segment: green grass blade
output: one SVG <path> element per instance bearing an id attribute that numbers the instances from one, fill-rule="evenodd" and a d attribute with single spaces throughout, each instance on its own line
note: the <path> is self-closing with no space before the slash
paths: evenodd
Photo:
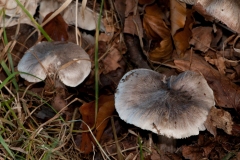
<path id="1" fill-rule="evenodd" d="M 3 7 L 0 11 L 0 17 L 3 13 L 4 9 Z"/>
<path id="2" fill-rule="evenodd" d="M 1 63 L 2 67 L 9 77 L 10 73 L 11 75 L 11 70 L 13 73 L 14 69 L 11 53 L 10 55 L 9 50 L 9 48 L 7 51 L 8 61 L 10 65 L 11 69 L 10 71 L 7 66 L 3 60 L 2 61 Z M 5 45 L 9 44 L 8 43 L 7 35 L 5 27 L 3 27 L 3 40 Z M 12 80 L 14 86 L 17 91 L 18 91 L 18 87 L 19 88 L 17 84 L 16 78 L 14 76 L 13 82 Z M 2 10 L 3 16 L 3 22 L 6 22 L 5 21 L 5 11 L 4 9 Z M 2 23 L 4 24 L 6 23 L 4 23 Z"/>
<path id="3" fill-rule="evenodd" d="M 20 121 L 19 119 L 13 110 L 8 103 L 4 102 L 4 104 L 8 109 L 11 113 L 15 120 L 17 120 L 19 126 L 19 130 L 21 127 L 22 129 L 26 134 L 29 138 L 30 134 L 29 133 L 27 130 Z"/>
<path id="4" fill-rule="evenodd" d="M 12 158 L 14 159 L 15 158 L 13 154 L 4 140 L 1 134 L 3 133 L 0 133 L 0 142 L 1 144 Z"/>
<path id="5" fill-rule="evenodd" d="M 52 41 L 52 40 L 42 27 L 39 25 L 33 17 L 21 3 L 19 0 L 15 0 L 18 5 L 30 19 L 37 27 L 42 34 L 48 41 Z"/>
<path id="6" fill-rule="evenodd" d="M 4 60 L 1 61 L 1 65 L 4 71 L 6 72 L 7 76 L 9 76 L 12 75 L 11 70 L 9 70 L 9 69 L 4 61 Z M 13 80 L 13 84 L 16 90 L 18 90 L 18 85 L 17 83 L 15 77 L 12 77 L 10 79 L 14 78 Z M 1 89 L 1 87 L 0 88 Z M 1 86 L 1 85 L 0 86 Z"/>
<path id="7" fill-rule="evenodd" d="M 1 64 L 4 70 L 7 74 L 8 76 L 0 85 L 0 91 L 11 79 L 15 78 L 15 77 L 18 73 L 19 72 L 15 72 L 11 73 L 6 64 L 3 60 L 1 63 Z M 16 80 L 14 84 L 13 82 L 14 87 L 17 89 L 18 89 L 18 86 Z"/>
<path id="8" fill-rule="evenodd" d="M 237 153 L 231 152 L 230 152 L 221 159 L 223 160 L 229 160 L 233 158 L 236 154 Z"/>
<path id="9" fill-rule="evenodd" d="M 138 137 L 139 150 L 140 154 L 139 152 L 140 156 L 140 160 L 144 160 L 143 150 L 142 145 L 142 141 L 140 137 Z"/>
<path id="10" fill-rule="evenodd" d="M 104 0 L 101 1 L 100 13 L 98 19 L 98 23 L 96 29 L 95 45 L 95 57 L 94 61 L 95 65 L 95 124 L 96 122 L 98 110 L 98 105 L 99 89 L 99 74 L 98 59 L 98 45 L 99 33 L 101 21 L 102 12 L 103 8 Z"/>
<path id="11" fill-rule="evenodd" d="M 12 72 L 14 73 L 9 73 L 8 77 L 0 84 L 0 90 L 12 79 L 16 76 L 15 75 L 19 74 L 19 72 Z"/>
<path id="12" fill-rule="evenodd" d="M 6 35 L 5 25 L 3 28 L 3 36 L 4 44 L 7 45 L 8 44 L 7 33 Z M 2 10 L 3 16 L 3 26 L 5 23 L 5 10 L 4 9 Z"/>
<path id="13" fill-rule="evenodd" d="M 10 53 L 6 54 L 8 55 L 8 60 L 11 70 L 10 72 L 14 72 L 14 67 L 12 57 Z M 16 77 L 14 77 L 12 81 L 14 86 L 17 92 L 19 89 L 19 87 L 17 83 Z"/>

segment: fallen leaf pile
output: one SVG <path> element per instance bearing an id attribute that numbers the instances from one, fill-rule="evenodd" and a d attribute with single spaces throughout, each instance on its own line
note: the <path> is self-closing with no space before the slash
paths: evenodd
<path id="1" fill-rule="evenodd" d="M 15 0 L 2 0 L 0 4 L 0 32 L 1 36 L 0 51 L 0 84 L 1 88 L 0 105 L 0 122 L 1 126 L 0 145 L 0 160 L 4 154 L 10 156 L 9 149 L 15 154 L 26 159 L 57 158 L 62 159 L 147 159 L 151 160 L 166 159 L 172 159 L 176 160 L 185 159 L 197 160 L 202 159 L 217 159 L 236 160 L 240 159 L 240 38 L 240 19 L 238 14 L 240 10 L 240 2 L 235 0 L 124 0 L 104 1 L 103 14 L 99 15 L 100 6 L 99 1 L 88 0 L 80 2 L 76 1 L 52 0 L 37 0 L 33 1 L 19 0 L 30 14 L 25 13 Z M 171 141 L 171 150 L 161 148 L 167 141 L 161 142 L 162 139 L 155 134 L 125 123 L 115 111 L 114 95 L 119 82 L 125 73 L 136 68 L 151 69 L 167 76 L 176 75 L 189 70 L 200 73 L 206 80 L 209 86 L 213 90 L 215 102 L 205 122 L 206 131 L 201 131 L 199 135 L 184 139 Z M 30 83 L 24 80 L 16 73 L 18 63 L 28 49 L 40 42 L 48 39 L 38 31 L 41 26 L 53 41 L 64 43 L 72 42 L 81 46 L 89 55 L 91 63 L 91 73 L 81 84 L 75 87 L 58 87 L 54 83 L 54 79 L 47 78 L 43 83 Z M 95 43 L 98 43 L 98 62 L 99 75 L 95 75 Z M 99 90 L 98 105 L 96 110 L 95 77 L 98 77 Z M 95 33 L 99 16 L 101 17 L 99 36 Z M 40 24 L 38 27 L 28 16 L 32 17 Z M 17 132 L 19 123 L 21 130 Z M 12 121 L 12 117 L 19 118 Z M 27 129 L 21 129 L 22 125 Z M 13 110 L 9 111 L 12 106 Z"/>

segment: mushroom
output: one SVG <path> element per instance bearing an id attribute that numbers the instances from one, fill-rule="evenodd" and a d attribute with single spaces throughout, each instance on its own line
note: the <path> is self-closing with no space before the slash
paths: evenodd
<path id="1" fill-rule="evenodd" d="M 20 61 L 17 67 L 21 77 L 25 79 L 30 82 L 39 82 L 45 79 L 47 75 L 55 79 L 57 75 L 61 82 L 67 86 L 74 87 L 80 84 L 89 74 L 91 70 L 91 64 L 89 55 L 79 46 L 73 43 L 69 42 L 40 42 L 26 51 L 25 55 L 23 57 Z"/>
<path id="2" fill-rule="evenodd" d="M 205 130 L 204 123 L 210 110 L 215 104 L 213 92 L 202 75 L 192 71 L 186 71 L 176 76 L 167 77 L 164 75 L 154 71 L 146 69 L 135 69 L 137 70 L 132 70 L 125 74 L 119 83 L 115 95 L 115 106 L 120 118 L 127 122 L 143 129 L 151 131 L 157 134 L 166 136 L 166 137 L 179 139 L 188 137 L 194 135 L 198 135 L 200 131 Z"/>
<path id="3" fill-rule="evenodd" d="M 0 10 L 3 11 L 4 9 L 4 21 L 1 17 L 0 23 L 0 27 L 10 27 L 19 24 L 27 24 L 35 27 L 34 23 L 33 23 L 29 17 L 29 15 L 25 14 L 18 5 L 19 4 L 15 1 L 17 0 L 1 0 L 0 3 Z M 26 0 L 20 0 L 20 3 L 24 5 L 25 8 L 29 13 L 32 17 L 35 14 L 38 6 L 38 2 L 39 0 L 30 1 Z M 2 11 L 1 13 L 3 13 Z"/>
<path id="4" fill-rule="evenodd" d="M 194 5 L 198 8 L 194 8 L 201 12 L 205 12 L 210 15 L 224 23 L 230 28 L 238 33 L 240 33 L 240 27 L 239 22 L 240 24 L 240 18 L 238 14 L 240 9 L 240 1 L 238 0 L 181 0 L 179 1 L 192 5 Z"/>
<path id="5" fill-rule="evenodd" d="M 53 108 L 57 111 L 59 111 L 65 108 L 64 113 L 67 115 L 72 114 L 67 111 L 65 107 L 67 103 L 65 99 L 67 94 L 65 88 L 64 84 L 67 86 L 74 87 L 82 83 L 89 74 L 91 70 L 91 64 L 89 55 L 79 46 L 73 43 L 69 42 L 40 42 L 28 50 L 20 61 L 17 67 L 21 77 L 30 82 L 39 82 L 43 80 L 47 77 L 50 77 L 46 81 L 44 89 L 44 94 L 48 96 L 54 94 L 51 103 Z"/>

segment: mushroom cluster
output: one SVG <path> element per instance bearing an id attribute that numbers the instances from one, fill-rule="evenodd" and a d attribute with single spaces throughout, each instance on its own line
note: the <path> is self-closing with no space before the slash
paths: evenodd
<path id="1" fill-rule="evenodd" d="M 166 136 L 170 138 L 178 138 L 176 139 L 185 138 L 194 135 L 198 135 L 200 131 L 205 130 L 204 123 L 210 110 L 215 104 L 213 92 L 211 88 L 208 85 L 205 79 L 201 74 L 191 71 L 186 71 L 176 76 L 167 77 L 164 75 L 154 71 L 146 69 L 135 69 L 137 70 L 132 70 L 125 74 L 119 83 L 115 95 L 115 106 L 120 118 L 127 122 L 143 129 L 151 131 L 160 135 Z"/>
<path id="2" fill-rule="evenodd" d="M 17 67 L 21 77 L 25 79 L 30 82 L 39 82 L 43 80 L 48 76 L 52 77 L 55 80 L 59 80 L 67 86 L 74 87 L 80 84 L 89 74 L 91 70 L 91 64 L 89 55 L 79 46 L 73 43 L 69 42 L 40 42 L 32 47 L 28 50 L 20 61 Z"/>

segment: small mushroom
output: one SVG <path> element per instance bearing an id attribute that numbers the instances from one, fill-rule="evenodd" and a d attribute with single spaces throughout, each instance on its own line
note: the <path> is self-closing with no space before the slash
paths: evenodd
<path id="1" fill-rule="evenodd" d="M 73 43 L 69 42 L 41 42 L 36 45 L 32 47 L 28 50 L 20 61 L 17 67 L 19 72 L 26 72 L 24 73 L 20 73 L 20 76 L 30 82 L 39 82 L 45 79 L 47 75 L 55 79 L 58 77 L 62 83 L 63 83 L 67 86 L 74 87 L 80 84 L 89 74 L 91 70 L 91 64 L 89 55 L 79 46 Z"/>
<path id="2" fill-rule="evenodd" d="M 125 74 L 118 85 L 115 95 L 115 106 L 120 118 L 127 122 L 143 129 L 151 131 L 160 135 L 166 136 L 170 138 L 178 138 L 176 139 L 185 138 L 194 135 L 198 135 L 200 131 L 205 130 L 204 123 L 210 110 L 215 104 L 213 92 L 202 75 L 192 71 L 186 71 L 176 76 L 171 76 L 168 78 L 164 75 L 154 71 L 146 69 L 136 69 Z"/>

